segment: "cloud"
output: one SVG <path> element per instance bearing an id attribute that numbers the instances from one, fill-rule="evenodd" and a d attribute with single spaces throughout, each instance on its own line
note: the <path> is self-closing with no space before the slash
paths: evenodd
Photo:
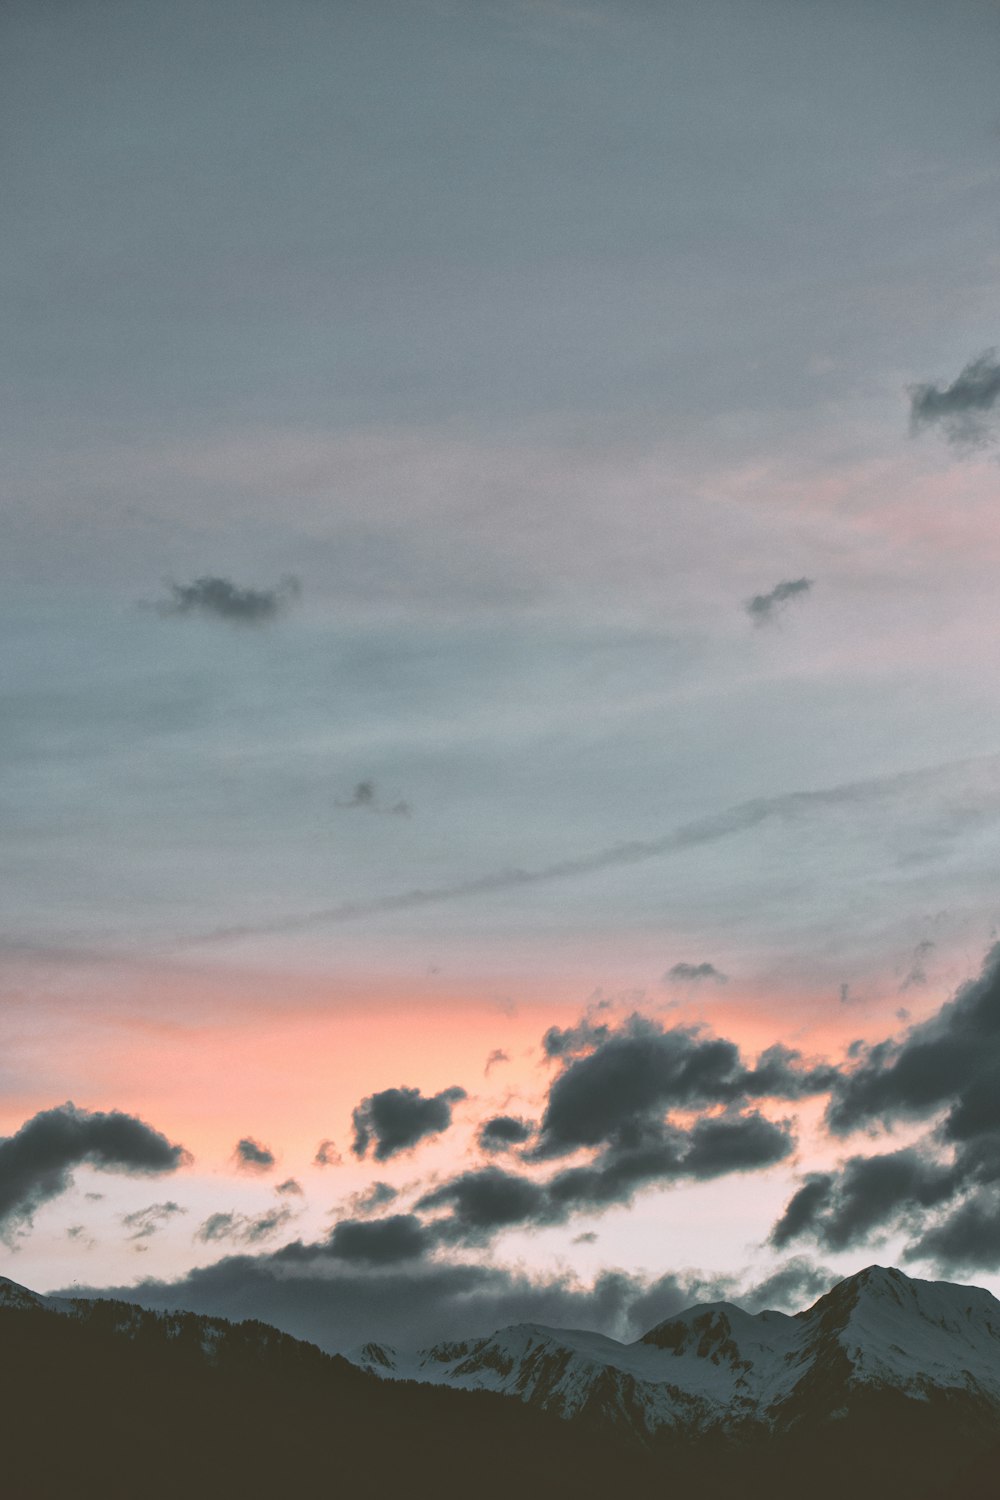
<path id="1" fill-rule="evenodd" d="M 300 596 L 301 588 L 297 579 L 290 577 L 283 579 L 275 588 L 259 589 L 238 586 L 225 577 L 204 575 L 185 585 L 167 582 L 168 597 L 155 606 L 160 614 L 168 617 L 199 614 L 237 624 L 260 625 L 272 621 Z"/>
<path id="2" fill-rule="evenodd" d="M 350 799 L 335 800 L 335 806 L 342 809 L 363 809 L 374 813 L 401 816 L 410 816 L 412 812 L 410 804 L 402 799 L 386 805 L 379 799 L 374 781 L 362 780 L 356 784 Z"/>
<path id="3" fill-rule="evenodd" d="M 178 1214 L 183 1214 L 188 1211 L 172 1201 L 158 1203 L 122 1216 L 121 1221 L 124 1227 L 131 1231 L 127 1238 L 134 1240 L 144 1239 L 153 1236 L 165 1223 Z"/>
<path id="4" fill-rule="evenodd" d="M 234 1156 L 238 1169 L 263 1174 L 275 1166 L 276 1159 L 270 1149 L 250 1137 L 243 1137 L 239 1141 L 234 1149 Z"/>
<path id="5" fill-rule="evenodd" d="M 271 1208 L 255 1216 L 244 1215 L 234 1211 L 213 1213 L 199 1227 L 194 1238 L 204 1243 L 209 1243 L 227 1240 L 245 1244 L 257 1244 L 272 1236 L 294 1217 L 290 1206 L 284 1205 Z"/>
<path id="6" fill-rule="evenodd" d="M 923 1133 L 901 1150 L 848 1157 L 835 1171 L 807 1175 L 771 1232 L 772 1243 L 781 1247 L 802 1236 L 831 1249 L 847 1248 L 890 1233 L 905 1233 L 904 1259 L 931 1260 L 948 1274 L 958 1268 L 1000 1269 L 1000 945 L 988 953 L 981 973 L 927 1020 L 910 1027 L 902 1036 L 852 1048 L 853 1065 L 840 1071 L 834 1082 L 825 1120 L 835 1136 L 923 1123 Z"/>
<path id="7" fill-rule="evenodd" d="M 393 1265 L 422 1258 L 434 1247 L 434 1235 L 413 1214 L 397 1214 L 374 1220 L 343 1220 L 335 1225 L 328 1242 L 327 1253 L 336 1259 L 376 1266 Z"/>
<path id="8" fill-rule="evenodd" d="M 376 1181 L 363 1191 L 353 1194 L 349 1201 L 352 1212 L 355 1216 L 365 1216 L 376 1212 L 399 1196 L 398 1190 L 385 1181 Z"/>
<path id="9" fill-rule="evenodd" d="M 303 1196 L 303 1191 L 301 1184 L 295 1178 L 289 1178 L 275 1186 L 275 1192 L 284 1195 L 292 1195 Z"/>
<path id="10" fill-rule="evenodd" d="M 16 1225 L 29 1225 L 36 1210 L 44 1203 L 66 1191 L 72 1184 L 72 1169 L 85 1164 L 100 1170 L 135 1175 L 159 1175 L 173 1172 L 190 1162 L 190 1154 L 140 1119 L 118 1111 L 90 1112 L 69 1103 L 33 1115 L 12 1137 L 0 1139 L 0 1232 L 8 1232 Z"/>
<path id="11" fill-rule="evenodd" d="M 616 1028 L 584 1020 L 578 1026 L 546 1032 L 546 1050 L 562 1063 L 551 1084 L 535 1144 L 529 1145 L 535 1127 L 515 1116 L 493 1116 L 480 1124 L 479 1144 L 490 1152 L 516 1148 L 527 1168 L 587 1150 L 592 1159 L 557 1171 L 547 1178 L 494 1165 L 464 1171 L 426 1191 L 414 1205 L 414 1216 L 431 1216 L 428 1227 L 439 1244 L 482 1245 L 507 1228 L 558 1225 L 583 1212 L 597 1212 L 628 1203 L 646 1186 L 763 1170 L 789 1157 L 795 1146 L 790 1121 L 770 1119 L 752 1104 L 764 1098 L 795 1100 L 828 1091 L 837 1077 L 834 1068 L 808 1065 L 799 1053 L 778 1044 L 767 1050 L 750 1066 L 733 1042 L 680 1026 L 667 1031 L 656 1022 L 634 1014 Z"/>
<path id="12" fill-rule="evenodd" d="M 771 1242 L 781 1249 L 795 1238 L 808 1234 L 832 1251 L 842 1251 L 865 1243 L 888 1225 L 898 1227 L 902 1217 L 917 1224 L 927 1211 L 950 1198 L 954 1190 L 953 1172 L 917 1148 L 906 1148 L 891 1153 L 851 1157 L 836 1174 L 813 1173 L 792 1199 L 771 1234 Z"/>
<path id="13" fill-rule="evenodd" d="M 352 1151 L 360 1159 L 374 1142 L 374 1160 L 382 1161 L 413 1148 L 424 1138 L 446 1131 L 452 1124 L 452 1106 L 467 1097 L 464 1089 L 452 1086 L 431 1097 L 424 1097 L 419 1089 L 410 1087 L 390 1088 L 367 1097 L 354 1109 L 352 1117 L 354 1132 Z"/>
<path id="14" fill-rule="evenodd" d="M 791 1309 L 798 1310 L 808 1306 L 822 1295 L 839 1279 L 834 1272 L 823 1266 L 817 1266 L 803 1256 L 794 1256 L 780 1265 L 766 1277 L 743 1292 L 737 1294 L 739 1302 L 749 1310 Z"/>
<path id="15" fill-rule="evenodd" d="M 773 621 L 784 609 L 791 600 L 808 592 L 813 586 L 814 580 L 803 577 L 798 579 L 780 581 L 769 593 L 755 595 L 743 606 L 755 625 L 761 626 Z"/>
<path id="16" fill-rule="evenodd" d="M 319 1143 L 313 1161 L 313 1165 L 323 1167 L 343 1165 L 343 1159 L 334 1142 L 328 1138 Z"/>
<path id="17" fill-rule="evenodd" d="M 948 441 L 959 446 L 982 446 L 994 435 L 1000 407 L 1000 367 L 996 349 L 988 349 L 967 364 L 949 386 L 926 383 L 914 384 L 907 389 L 910 399 L 911 429 L 914 433 L 927 426 L 940 425 Z"/>
<path id="18" fill-rule="evenodd" d="M 663 984 L 677 983 L 696 984 L 709 980 L 718 984 L 728 983 L 728 976 L 720 971 L 710 962 L 703 962 L 696 964 L 678 961 L 663 977 Z"/>
<path id="19" fill-rule="evenodd" d="M 437 1225 L 440 1238 L 468 1243 L 484 1243 L 502 1229 L 527 1222 L 552 1223 L 554 1219 L 545 1186 L 525 1177 L 492 1166 L 463 1173 L 421 1197 L 415 1206 L 419 1212 L 445 1207 L 451 1210 L 448 1218 Z"/>
<path id="20" fill-rule="evenodd" d="M 797 791 L 737 804 L 717 813 L 680 826 L 653 840 L 635 840 L 608 847 L 585 856 L 562 860 L 535 869 L 507 868 L 452 885 L 410 889 L 370 900 L 352 900 L 300 914 L 283 915 L 267 922 L 225 927 L 177 941 L 177 948 L 232 941 L 251 936 L 289 933 L 438 905 L 597 874 L 610 869 L 629 867 L 737 836 L 772 822 L 801 826 L 822 812 L 856 809 L 859 813 L 879 804 L 898 805 L 899 799 L 907 799 L 909 806 L 926 806 L 928 797 L 954 792 L 955 781 L 972 774 L 995 776 L 1000 757 L 993 755 L 809 791 Z"/>
<path id="21" fill-rule="evenodd" d="M 908 971 L 900 985 L 900 993 L 910 988 L 923 986 L 927 984 L 926 962 L 936 946 L 932 940 L 924 940 L 917 944 L 913 951 Z"/>
<path id="22" fill-rule="evenodd" d="M 550 1088 L 533 1156 L 538 1159 L 562 1156 L 581 1148 L 609 1145 L 621 1148 L 645 1138 L 669 1110 L 738 1105 L 762 1097 L 797 1099 L 828 1090 L 836 1079 L 833 1069 L 805 1066 L 799 1054 L 777 1045 L 763 1053 L 754 1068 L 745 1064 L 735 1043 L 683 1025 L 667 1030 L 656 1022 L 634 1014 L 615 1031 L 603 1026 L 592 1030 L 590 1043 L 576 1035 L 573 1050 Z"/>
<path id="23" fill-rule="evenodd" d="M 606 1023 L 596 1024 L 589 1018 L 585 1017 L 574 1026 L 565 1028 L 553 1026 L 548 1029 L 542 1039 L 543 1052 L 549 1059 L 570 1057 L 589 1051 L 596 1045 L 607 1039 L 610 1034 L 610 1026 Z"/>
<path id="24" fill-rule="evenodd" d="M 488 1076 L 491 1071 L 494 1067 L 505 1063 L 509 1063 L 510 1059 L 507 1053 L 502 1049 L 498 1048 L 491 1051 L 486 1061 L 484 1068 L 484 1075 Z"/>
<path id="25" fill-rule="evenodd" d="M 570 1274 L 539 1278 L 493 1265 L 428 1260 L 419 1256 L 390 1260 L 330 1256 L 326 1246 L 298 1246 L 261 1254 L 230 1256 L 170 1283 L 150 1280 L 126 1287 L 93 1289 L 73 1287 L 70 1295 L 118 1297 L 155 1309 L 185 1309 L 235 1320 L 257 1318 L 332 1352 L 349 1350 L 373 1338 L 405 1349 L 484 1335 L 513 1323 L 538 1322 L 549 1326 L 592 1329 L 629 1341 L 699 1301 L 756 1299 L 756 1287 L 742 1295 L 738 1277 L 714 1278 L 682 1269 L 653 1279 L 608 1269 L 587 1285 Z M 767 1305 L 781 1305 L 782 1286 L 794 1300 L 797 1289 L 811 1286 L 806 1262 L 792 1261 L 785 1277 L 781 1265 L 770 1275 L 777 1293 Z M 413 1228 L 401 1233 L 398 1248 L 404 1248 Z M 373 1253 L 376 1244 L 370 1238 L 362 1248 Z M 381 1248 L 392 1249 L 391 1236 Z"/>
<path id="26" fill-rule="evenodd" d="M 534 1132 L 535 1126 L 521 1118 L 508 1115 L 500 1115 L 489 1118 L 480 1125 L 477 1135 L 478 1144 L 482 1150 L 492 1153 L 507 1151 L 528 1141 Z"/>

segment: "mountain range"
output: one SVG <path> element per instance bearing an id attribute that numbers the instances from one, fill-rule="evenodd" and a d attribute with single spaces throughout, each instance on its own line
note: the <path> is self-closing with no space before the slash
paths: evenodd
<path id="1" fill-rule="evenodd" d="M 503 1393 L 562 1417 L 623 1427 L 644 1440 L 666 1432 L 691 1436 L 789 1432 L 808 1418 L 843 1421 L 855 1406 L 882 1391 L 926 1405 L 943 1398 L 989 1414 L 1000 1413 L 1000 1302 L 984 1289 L 910 1279 L 900 1271 L 873 1266 L 838 1284 L 806 1311 L 791 1315 L 771 1310 L 752 1314 L 726 1301 L 697 1306 L 659 1324 L 628 1345 L 596 1333 L 521 1324 L 473 1341 L 438 1344 L 408 1357 L 382 1344 L 368 1344 L 348 1357 L 376 1375 Z"/>
<path id="2" fill-rule="evenodd" d="M 342 1359 L 263 1324 L 148 1310 L 120 1301 L 44 1297 L 0 1279 L 0 1493 L 14 1500 L 132 1500 L 135 1496 L 256 1497 L 305 1494 L 424 1497 L 458 1489 L 476 1499 L 602 1496 L 615 1489 L 631 1496 L 748 1497 L 872 1500 L 903 1494 L 925 1500 L 1000 1494 L 1000 1303 L 983 1289 L 910 1279 L 899 1271 L 871 1267 L 843 1281 L 803 1313 L 749 1313 L 727 1302 L 693 1307 L 627 1344 L 593 1333 L 526 1324 L 408 1354 L 374 1343 Z"/>

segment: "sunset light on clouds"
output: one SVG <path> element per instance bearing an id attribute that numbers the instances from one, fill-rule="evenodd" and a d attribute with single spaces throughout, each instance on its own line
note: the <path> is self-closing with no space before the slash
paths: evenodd
<path id="1" fill-rule="evenodd" d="M 1000 267 L 996 229 L 1000 16 L 987 0 L 849 5 L 525 1 L 135 5 L 13 3 L 0 23 L 6 181 L 4 487 L 0 505 L 0 799 L 4 900 L 0 1026 L 0 1273 L 39 1289 L 115 1288 L 145 1304 L 264 1319 L 327 1348 L 477 1333 L 534 1316 L 623 1336 L 703 1293 L 792 1306 L 878 1256 L 1000 1289 L 997 1080 L 1000 1075 L 1000 526 Z"/>

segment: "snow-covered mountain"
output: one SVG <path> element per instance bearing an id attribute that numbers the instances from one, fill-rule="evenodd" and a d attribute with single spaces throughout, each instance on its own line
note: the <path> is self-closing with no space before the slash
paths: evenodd
<path id="1" fill-rule="evenodd" d="M 911 1279 L 898 1270 L 872 1266 L 840 1283 L 807 1310 L 794 1315 L 771 1311 L 752 1314 L 726 1302 L 696 1306 L 658 1325 L 632 1344 L 623 1344 L 599 1334 L 524 1324 L 504 1329 L 485 1339 L 437 1345 L 408 1357 L 384 1345 L 369 1344 L 347 1357 L 378 1376 L 502 1392 L 565 1417 L 595 1418 L 642 1433 L 786 1432 L 805 1421 L 844 1419 L 867 1399 L 886 1392 L 913 1402 L 952 1401 L 990 1421 L 1000 1419 L 1000 1302 L 984 1289 Z"/>

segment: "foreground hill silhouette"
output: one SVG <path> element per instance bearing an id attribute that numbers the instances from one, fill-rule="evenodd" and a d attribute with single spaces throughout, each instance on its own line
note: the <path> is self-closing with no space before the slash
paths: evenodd
<path id="1" fill-rule="evenodd" d="M 594 1375 L 582 1411 L 569 1419 L 498 1392 L 381 1378 L 255 1321 L 239 1324 L 183 1313 L 153 1313 L 122 1302 L 43 1299 L 12 1283 L 0 1283 L 0 1411 L 3 1415 L 0 1493 L 14 1500 L 115 1500 L 319 1495 L 519 1497 L 663 1496 L 831 1500 L 997 1494 L 995 1461 L 1000 1450 L 1000 1394 L 991 1393 L 992 1298 L 975 1291 L 967 1301 L 972 1372 L 946 1371 L 943 1385 L 920 1379 L 918 1362 L 935 1358 L 929 1346 L 905 1348 L 910 1301 L 928 1297 L 901 1274 L 868 1271 L 834 1289 L 815 1321 L 827 1334 L 844 1324 L 844 1303 L 869 1309 L 885 1296 L 895 1307 L 896 1356 L 918 1378 L 905 1390 L 882 1378 L 853 1379 L 850 1359 L 822 1359 L 777 1428 L 734 1423 L 729 1430 L 678 1425 L 649 1432 L 637 1411 L 621 1420 L 630 1389 L 612 1376 Z M 718 1350 L 708 1338 L 704 1358 L 717 1365 Z M 683 1326 L 701 1327 L 696 1309 Z M 868 1327 L 875 1350 L 881 1329 Z"/>

